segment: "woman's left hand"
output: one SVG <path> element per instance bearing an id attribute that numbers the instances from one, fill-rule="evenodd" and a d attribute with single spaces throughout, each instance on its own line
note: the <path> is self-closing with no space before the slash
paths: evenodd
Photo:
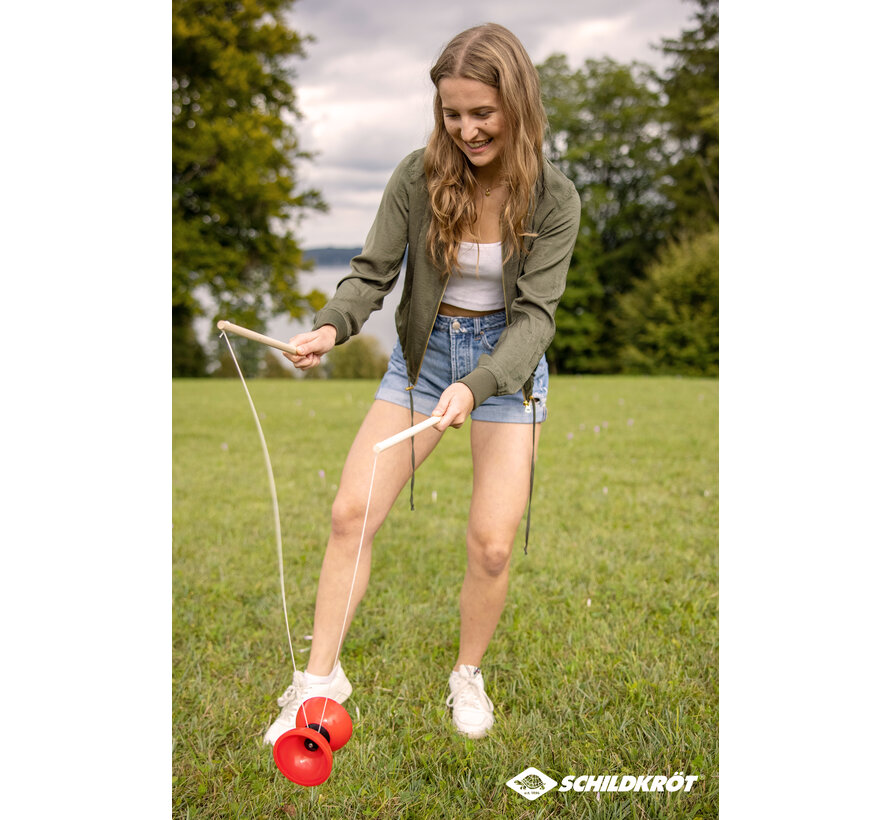
<path id="1" fill-rule="evenodd" d="M 464 383 L 456 382 L 448 387 L 442 394 L 436 407 L 431 415 L 437 416 L 442 415 L 442 420 L 433 427 L 443 432 L 450 426 L 460 428 L 474 408 L 474 397 L 472 392 Z"/>

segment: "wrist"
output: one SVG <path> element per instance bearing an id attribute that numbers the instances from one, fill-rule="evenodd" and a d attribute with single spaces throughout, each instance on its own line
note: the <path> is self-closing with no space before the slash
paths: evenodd
<path id="1" fill-rule="evenodd" d="M 473 398 L 474 409 L 484 402 L 488 398 L 497 393 L 497 381 L 493 373 L 483 368 L 477 367 L 458 382 L 468 388 Z"/>
<path id="2" fill-rule="evenodd" d="M 335 309 L 326 306 L 317 314 L 312 327 L 313 331 L 317 331 L 326 326 L 332 327 L 335 331 L 334 344 L 345 342 L 350 336 L 350 328 L 347 319 Z"/>

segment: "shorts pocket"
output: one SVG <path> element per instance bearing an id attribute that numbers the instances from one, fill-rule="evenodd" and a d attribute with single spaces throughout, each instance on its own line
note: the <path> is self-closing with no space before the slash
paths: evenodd
<path id="1" fill-rule="evenodd" d="M 502 332 L 502 328 L 486 331 L 482 331 L 479 336 L 481 345 L 483 351 L 489 354 L 493 352 L 494 348 L 498 341 Z"/>

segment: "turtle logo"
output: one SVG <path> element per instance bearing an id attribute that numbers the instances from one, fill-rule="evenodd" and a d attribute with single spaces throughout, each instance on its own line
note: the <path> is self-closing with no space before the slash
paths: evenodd
<path id="1" fill-rule="evenodd" d="M 536 790 L 545 789 L 545 784 L 538 775 L 530 774 L 517 783 L 527 790 Z"/>
<path id="2" fill-rule="evenodd" d="M 529 800 L 534 800 L 549 791 L 557 785 L 557 781 L 552 779 L 535 767 L 529 767 L 506 783 L 506 785 Z"/>

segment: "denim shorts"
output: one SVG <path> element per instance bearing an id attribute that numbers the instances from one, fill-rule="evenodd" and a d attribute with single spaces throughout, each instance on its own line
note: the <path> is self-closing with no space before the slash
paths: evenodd
<path id="1" fill-rule="evenodd" d="M 474 370 L 482 353 L 490 354 L 507 324 L 504 311 L 478 317 L 451 317 L 437 316 L 422 364 L 420 375 L 413 391 L 414 409 L 427 416 L 432 414 L 444 389 Z M 490 397 L 471 413 L 472 420 L 515 423 L 533 423 L 532 404 L 526 405 L 521 389 L 512 395 Z M 374 397 L 407 408 L 411 405 L 408 392 L 409 379 L 401 345 L 397 340 L 390 358 L 388 368 Z M 533 396 L 537 401 L 534 420 L 540 422 L 546 419 L 546 401 L 549 384 L 547 360 L 542 356 L 534 372 Z"/>

